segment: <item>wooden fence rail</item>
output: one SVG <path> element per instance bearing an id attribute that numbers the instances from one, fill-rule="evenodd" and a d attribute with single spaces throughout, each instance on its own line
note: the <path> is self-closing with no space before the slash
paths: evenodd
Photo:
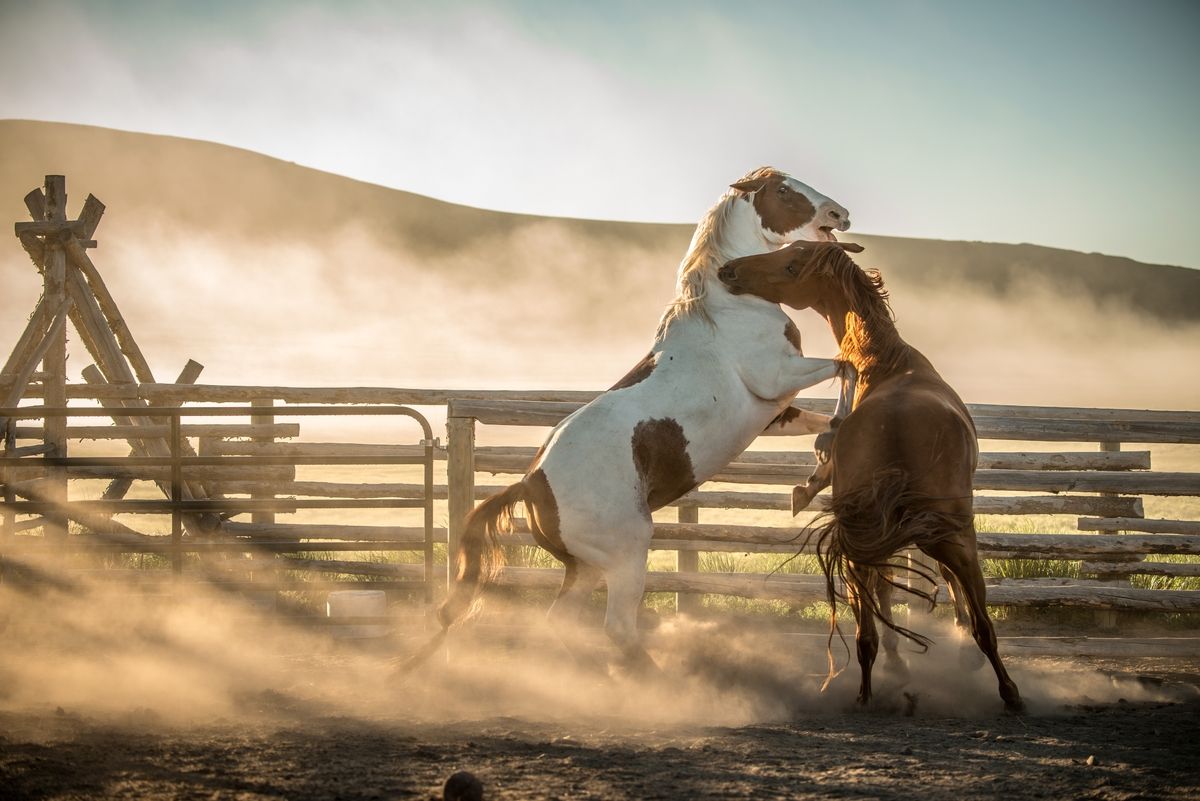
<path id="1" fill-rule="evenodd" d="M 1143 497 L 1200 497 L 1200 475 L 1153 470 L 1151 449 L 1086 451 L 1076 445 L 1064 450 L 983 451 L 976 479 L 976 511 L 988 515 L 1071 515 L 1077 529 L 1073 534 L 988 530 L 979 533 L 980 554 L 985 559 L 1055 560 L 1076 563 L 1082 577 L 1019 582 L 989 577 L 989 604 L 1094 609 L 1108 616 L 1114 610 L 1200 612 L 1200 592 L 1130 587 L 1131 576 L 1200 577 L 1200 520 L 1146 520 Z M 526 400 L 517 393 L 467 392 L 467 399 L 445 390 L 333 389 L 140 384 L 135 392 L 112 384 L 68 385 L 67 395 L 95 400 L 106 395 L 142 403 L 261 402 L 281 394 L 303 403 L 316 399 L 354 406 L 366 400 L 402 398 L 436 408 L 445 403 L 448 440 L 432 454 L 445 465 L 446 480 L 429 486 L 430 497 L 447 503 L 447 528 L 434 528 L 429 538 L 412 526 L 226 520 L 217 536 L 189 544 L 195 554 L 250 553 L 254 568 L 246 579 L 224 576 L 228 586 L 262 587 L 267 563 L 282 572 L 277 586 L 330 590 L 353 585 L 338 574 L 399 587 L 417 568 L 337 555 L 411 550 L 443 543 L 452 549 L 462 517 L 476 502 L 525 470 L 537 449 L 533 446 L 475 445 L 476 426 L 502 425 L 534 428 L 554 424 L 591 393 L 533 393 L 551 400 Z M 698 610 L 701 597 L 714 594 L 806 604 L 824 597 L 820 577 L 814 575 L 700 572 L 704 553 L 811 554 L 803 524 L 755 525 L 705 520 L 713 510 L 760 512 L 789 509 L 789 485 L 804 479 L 815 462 L 807 449 L 779 451 L 776 439 L 769 449 L 749 450 L 716 477 L 674 504 L 676 519 L 656 521 L 652 550 L 676 553 L 680 571 L 654 571 L 647 587 L 677 594 L 681 609 Z M 253 424 L 201 421 L 183 427 L 200 457 L 263 460 L 253 468 L 230 462 L 189 467 L 188 481 L 203 482 L 236 516 L 253 510 L 238 498 L 274 499 L 257 509 L 288 513 L 299 507 L 288 500 L 420 498 L 426 487 L 405 481 L 367 482 L 300 477 L 295 465 L 359 457 L 400 458 L 424 451 L 421 445 L 286 441 L 302 432 L 287 419 L 288 404 L 279 404 Z M 1200 415 L 1184 412 L 1133 411 L 1037 408 L 1007 407 L 986 407 L 1008 432 L 1021 431 L 1028 442 L 1060 443 L 1080 434 L 1079 423 L 1095 427 L 1088 434 L 1095 443 L 1126 442 L 1127 431 L 1149 432 L 1149 442 L 1200 442 Z M 10 520 L 7 553 L 110 551 L 171 554 L 170 537 L 141 534 L 83 503 L 73 506 L 69 518 L 84 532 L 57 545 L 24 535 L 15 547 L 12 537 L 46 524 L 38 517 Z M 170 481 L 170 469 L 127 462 L 108 465 L 77 464 L 64 469 L 69 478 L 117 478 Z M 67 425 L 69 435 L 158 438 L 162 423 L 119 423 L 113 426 Z M 4 475 L 5 490 L 15 498 L 37 498 L 44 479 L 38 469 L 19 465 Z M 503 586 L 537 588 L 557 586 L 559 575 L 555 570 L 513 567 L 500 576 Z M 533 545 L 528 529 L 518 520 L 518 531 L 504 541 L 512 545 Z M 46 448 L 15 443 L 10 452 L 36 458 Z M 184 575 L 207 576 L 211 565 L 189 566 Z M 37 427 L 20 426 L 20 436 L 43 436 Z M 805 408 L 823 409 L 826 401 L 798 401 Z M 325 553 L 315 564 L 299 555 Z M 814 506 L 824 510 L 828 497 L 820 495 Z M 333 576 L 303 583 L 300 576 Z"/>
<path id="2" fill-rule="evenodd" d="M 1102 449 L 1092 452 L 983 452 L 975 479 L 977 514 L 1079 516 L 1079 533 L 1064 534 L 988 531 L 979 533 L 980 554 L 986 558 L 1074 561 L 1091 579 L 1067 579 L 1021 587 L 991 578 L 988 603 L 999 605 L 1067 605 L 1101 609 L 1188 611 L 1200 609 L 1199 591 L 1137 589 L 1128 585 L 1129 575 L 1195 576 L 1200 573 L 1195 562 L 1145 561 L 1149 558 L 1186 559 L 1200 554 L 1199 524 L 1191 521 L 1144 521 L 1143 496 L 1200 497 L 1200 473 L 1152 471 L 1149 450 L 1120 451 L 1121 443 L 1200 443 L 1200 414 L 1192 412 L 1008 406 L 972 404 L 981 439 L 1039 442 L 1096 442 Z M 699 523 L 697 509 L 788 510 L 790 494 L 769 488 L 803 482 L 815 462 L 809 452 L 749 450 L 708 483 L 678 501 L 679 522 L 656 522 L 652 549 L 677 550 L 681 573 L 653 575 L 648 586 L 665 592 L 716 593 L 782 600 L 823 598 L 821 577 L 741 574 L 716 577 L 696 572 L 696 552 L 813 553 L 804 527 Z M 475 426 L 551 427 L 581 406 L 582 400 L 537 400 L 496 397 L 455 397 L 447 405 L 448 454 L 449 544 L 454 549 L 463 516 L 475 500 L 503 487 L 476 483 L 476 473 L 502 474 L 524 473 L 535 451 L 529 447 L 475 447 Z M 511 571 L 503 581 L 520 586 L 553 586 L 556 574 L 531 568 Z M 799 400 L 796 407 L 828 413 L 832 401 Z M 533 539 L 522 526 L 508 543 L 532 545 Z M 817 496 L 815 511 L 827 509 L 828 496 Z"/>

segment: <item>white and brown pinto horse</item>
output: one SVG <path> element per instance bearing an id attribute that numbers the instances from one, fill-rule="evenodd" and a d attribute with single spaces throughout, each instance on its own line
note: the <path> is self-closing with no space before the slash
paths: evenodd
<path id="1" fill-rule="evenodd" d="M 678 295 L 663 315 L 651 351 L 620 382 L 556 426 L 520 481 L 482 501 L 467 517 L 457 555 L 457 580 L 438 614 L 443 629 L 422 653 L 430 653 L 451 625 L 463 618 L 500 561 L 496 535 L 510 529 L 514 506 L 524 501 L 535 540 L 565 564 L 565 578 L 550 615 L 557 624 L 572 624 L 602 577 L 607 585 L 606 631 L 627 666 L 653 665 L 640 643 L 635 620 L 643 595 L 648 551 L 653 531 L 651 513 L 679 498 L 723 468 L 786 410 L 797 391 L 834 377 L 840 368 L 834 360 L 803 357 L 798 331 L 778 305 L 753 296 L 732 294 L 717 278 L 718 269 L 733 258 L 766 252 L 799 240 L 833 240 L 832 231 L 849 228 L 847 209 L 776 169 L 760 168 L 733 184 L 700 222 L 678 273 Z M 827 416 L 788 414 L 785 426 L 799 433 L 827 429 Z"/>

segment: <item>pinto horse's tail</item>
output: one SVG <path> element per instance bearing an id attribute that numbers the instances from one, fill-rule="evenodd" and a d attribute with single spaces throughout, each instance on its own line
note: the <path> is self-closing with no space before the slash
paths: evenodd
<path id="1" fill-rule="evenodd" d="M 825 686 L 841 671 L 835 670 L 832 649 L 833 636 L 840 635 L 837 620 L 837 602 L 848 603 L 851 597 L 860 598 L 866 612 L 897 633 L 925 648 L 932 644 L 930 639 L 893 622 L 881 612 L 874 590 L 878 581 L 935 603 L 936 578 L 926 569 L 895 561 L 891 558 L 901 549 L 908 546 L 924 547 L 951 536 L 972 522 L 970 517 L 929 509 L 932 498 L 910 491 L 910 475 L 902 469 L 891 468 L 878 471 L 871 485 L 833 495 L 827 519 L 811 531 L 810 538 L 815 537 L 818 562 L 826 580 L 826 595 L 831 608 L 831 623 L 828 647 L 829 671 Z M 935 586 L 932 593 L 897 581 L 893 573 L 898 570 L 921 577 Z"/>
<path id="2" fill-rule="evenodd" d="M 513 507 L 525 498 L 525 484 L 518 482 L 487 498 L 476 506 L 467 516 L 456 554 L 457 575 L 449 596 L 439 608 L 437 616 L 444 630 L 476 610 L 478 593 L 493 579 L 503 563 L 503 555 L 498 542 L 498 535 L 512 531 Z"/>
<path id="3" fill-rule="evenodd" d="M 467 516 L 456 554 L 457 574 L 449 595 L 439 608 L 436 614 L 442 629 L 415 654 L 405 660 L 399 668 L 400 673 L 407 673 L 420 665 L 442 644 L 451 626 L 477 611 L 479 594 L 494 577 L 504 562 L 498 538 L 500 534 L 512 531 L 513 507 L 525 498 L 525 484 L 518 482 L 480 502 Z"/>

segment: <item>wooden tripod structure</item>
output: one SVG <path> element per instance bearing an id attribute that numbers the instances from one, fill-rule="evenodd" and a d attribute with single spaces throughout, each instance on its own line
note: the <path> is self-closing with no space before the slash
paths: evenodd
<path id="1" fill-rule="evenodd" d="M 154 375 L 87 250 L 98 245 L 93 238 L 106 206 L 89 193 L 76 220 L 67 219 L 65 176 L 47 175 L 43 188 L 36 188 L 23 198 L 33 221 L 15 223 L 15 233 L 43 278 L 43 292 L 24 331 L 0 372 L 0 407 L 15 407 L 27 396 L 40 395 L 48 410 L 67 407 L 67 321 L 71 324 L 95 363 L 81 371 L 87 383 L 139 384 L 155 382 Z M 44 480 L 5 485 L 5 494 L 58 503 L 62 510 L 48 513 L 44 522 L 47 538 L 65 537 L 67 525 L 67 474 L 63 467 L 48 467 Z M 45 454 L 64 458 L 67 454 L 67 417 L 46 417 L 42 444 L 15 449 L 15 421 L 0 418 L 6 456 Z M 143 415 L 123 416 L 119 410 L 149 406 L 144 399 L 103 400 L 117 425 L 144 426 L 158 422 Z M 129 440 L 134 455 L 159 457 L 170 455 L 166 438 L 153 436 Z M 130 479 L 115 479 L 103 495 L 106 500 L 120 499 L 129 491 Z M 194 383 L 204 367 L 189 360 L 176 383 Z M 184 499 L 205 498 L 204 488 L 194 482 L 184 486 Z M 100 521 L 103 527 L 121 528 L 118 523 Z M 197 526 L 194 515 L 184 525 Z M 88 527 L 96 527 L 97 520 L 87 520 Z M 158 485 L 169 494 L 166 484 Z"/>

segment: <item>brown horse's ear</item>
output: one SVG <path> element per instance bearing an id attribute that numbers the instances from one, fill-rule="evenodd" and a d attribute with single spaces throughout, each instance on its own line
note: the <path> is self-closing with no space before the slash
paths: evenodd
<path id="1" fill-rule="evenodd" d="M 835 248 L 845 253 L 860 253 L 865 249 L 856 243 L 831 241 L 821 243 L 811 257 L 817 263 L 816 274 L 825 275 L 833 275 L 835 271 L 835 259 L 831 258 Z"/>
<path id="2" fill-rule="evenodd" d="M 731 188 L 739 190 L 748 193 L 754 192 L 762 188 L 766 185 L 766 180 L 761 178 L 756 179 L 747 179 L 736 182 L 730 185 Z"/>

